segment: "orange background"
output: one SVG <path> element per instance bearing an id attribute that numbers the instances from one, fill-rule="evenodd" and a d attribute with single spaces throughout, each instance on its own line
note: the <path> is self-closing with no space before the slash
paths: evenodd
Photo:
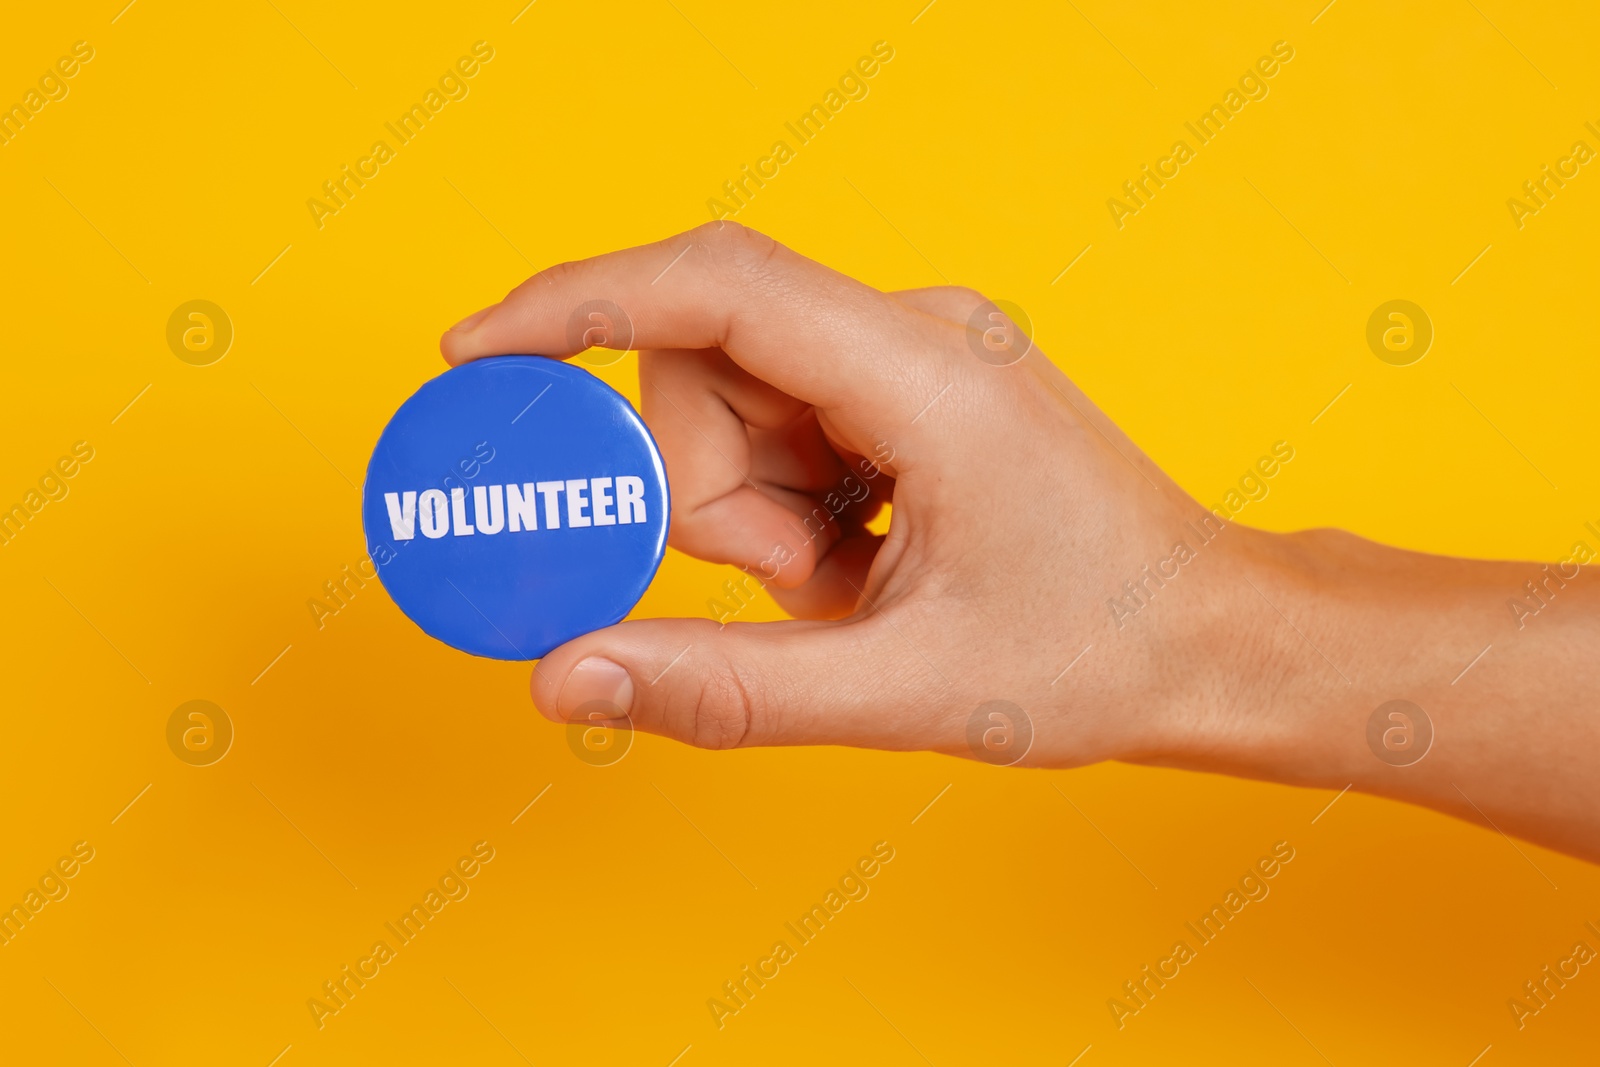
<path id="1" fill-rule="evenodd" d="M 356 487 L 380 427 L 439 362 L 436 335 L 541 266 L 667 235 L 708 219 L 707 204 L 881 39 L 895 56 L 737 217 L 883 289 L 960 282 L 1022 306 L 1041 345 L 1179 482 L 1211 504 L 1279 439 L 1297 452 L 1241 521 L 1283 530 L 1325 524 L 1440 553 L 1558 559 L 1600 514 L 1594 449 L 1593 268 L 1600 181 L 1587 167 L 1519 230 L 1505 203 L 1600 120 L 1593 13 L 1579 5 L 1474 3 L 1164 5 L 829 2 L 792 7 L 683 0 L 362 6 L 255 0 L 226 5 L 112 0 L 9 12 L 0 42 L 0 103 L 18 100 L 80 39 L 95 55 L 0 153 L 7 339 L 0 504 L 18 503 L 78 440 L 95 455 L 0 553 L 6 706 L 0 764 L 0 903 L 19 900 L 79 840 L 95 855 L 0 953 L 8 1060 L 94 1064 L 597 1063 L 1257 1063 L 1552 1064 L 1593 1060 L 1600 977 L 1589 966 L 1519 1032 L 1505 1002 L 1600 920 L 1596 868 L 1431 813 L 1379 800 L 1123 766 L 1025 773 L 947 759 L 822 749 L 704 753 L 642 735 L 619 763 L 592 767 L 527 702 L 527 666 L 475 660 L 425 638 L 371 583 L 319 629 L 307 602 L 364 555 Z M 1229 929 L 1119 1032 L 1105 1005 L 1280 840 L 1297 854 Z M 720 1031 L 705 1005 L 880 840 L 896 850 L 870 887 Z M 479 840 L 495 849 L 469 888 L 320 1030 L 306 1005 Z M 1295 58 L 1121 230 L 1105 205 L 1281 39 Z M 481 39 L 495 57 L 320 230 L 305 204 Z M 1430 353 L 1408 368 L 1384 364 L 1365 345 L 1367 316 L 1394 297 L 1420 304 L 1437 330 Z M 733 571 L 671 554 L 638 615 L 702 615 Z M 221 762 L 190 767 L 167 747 L 168 716 L 195 698 L 221 706 L 236 734 Z M 224 308 L 236 337 L 220 362 L 192 367 L 167 346 L 168 316 L 193 298 Z M 636 397 L 633 357 L 598 373 Z"/>

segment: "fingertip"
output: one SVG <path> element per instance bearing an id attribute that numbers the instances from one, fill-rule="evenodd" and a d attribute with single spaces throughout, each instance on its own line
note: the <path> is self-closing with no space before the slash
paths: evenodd
<path id="1" fill-rule="evenodd" d="M 561 722 L 556 712 L 559 689 L 559 679 L 553 679 L 543 670 L 546 660 L 534 663 L 534 670 L 530 677 L 530 696 L 537 711 L 552 722 Z"/>
<path id="2" fill-rule="evenodd" d="M 797 554 L 791 559 L 776 566 L 776 573 L 764 580 L 769 584 L 780 589 L 793 589 L 804 585 L 814 574 L 816 559 L 812 556 L 802 556 Z M 744 568 L 747 572 L 755 568 L 747 566 Z M 761 562 L 770 564 L 770 560 Z"/>
<path id="3" fill-rule="evenodd" d="M 530 682 L 530 692 L 536 708 L 547 718 L 558 723 L 577 721 L 606 721 L 626 718 L 632 708 L 635 690 L 631 675 L 622 665 L 602 655 L 591 655 L 582 659 L 561 677 L 553 677 L 538 664 Z"/>
<path id="4" fill-rule="evenodd" d="M 464 333 L 472 331 L 499 304 L 492 304 L 477 311 L 461 320 L 450 328 L 449 332 L 458 333 Z"/>
<path id="5" fill-rule="evenodd" d="M 798 619 L 828 620 L 847 618 L 860 609 L 868 586 L 871 567 L 886 538 L 882 535 L 865 532 L 843 537 L 817 564 L 807 581 L 799 586 L 772 582 L 769 592 L 784 611 Z"/>
<path id="6" fill-rule="evenodd" d="M 496 304 L 480 309 L 454 325 L 440 337 L 440 350 L 445 360 L 454 367 L 475 357 L 473 340 L 476 329 L 498 305 Z"/>
<path id="7" fill-rule="evenodd" d="M 466 353 L 463 335 L 451 330 L 441 335 L 439 347 L 444 360 L 452 367 L 457 366 L 464 362 L 469 358 Z"/>

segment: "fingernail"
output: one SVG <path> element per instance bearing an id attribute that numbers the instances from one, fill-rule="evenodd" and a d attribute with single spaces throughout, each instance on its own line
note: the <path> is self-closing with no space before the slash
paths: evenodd
<path id="1" fill-rule="evenodd" d="M 450 328 L 450 332 L 464 332 L 469 331 L 477 325 L 492 310 L 495 305 L 491 305 L 468 316 Z"/>
<path id="2" fill-rule="evenodd" d="M 557 700 L 557 712 L 563 721 L 585 720 L 592 721 L 622 717 L 630 711 L 634 693 L 634 685 L 627 671 L 617 663 L 601 657 L 590 657 L 579 662 L 573 669 L 563 685 Z"/>

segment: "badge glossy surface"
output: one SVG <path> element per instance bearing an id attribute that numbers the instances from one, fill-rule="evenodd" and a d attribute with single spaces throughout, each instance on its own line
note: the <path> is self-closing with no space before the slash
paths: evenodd
<path id="1" fill-rule="evenodd" d="M 400 608 L 428 634 L 466 652 L 498 659 L 535 660 L 569 639 L 622 620 L 643 595 L 664 557 L 669 515 L 668 485 L 657 445 L 631 404 L 615 390 L 577 366 L 531 355 L 476 359 L 424 384 L 389 421 L 373 451 L 363 491 L 363 525 L 383 585 Z"/>

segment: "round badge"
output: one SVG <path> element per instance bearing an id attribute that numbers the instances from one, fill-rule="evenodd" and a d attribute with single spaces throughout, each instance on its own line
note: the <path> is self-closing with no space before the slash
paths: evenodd
<path id="1" fill-rule="evenodd" d="M 363 526 L 382 584 L 402 611 L 429 635 L 473 655 L 506 660 L 534 660 L 577 636 L 621 621 L 643 595 L 665 555 L 670 504 L 665 471 L 656 443 L 632 405 L 616 391 L 578 366 L 536 356 L 502 356 L 471 361 L 428 382 L 403 404 L 381 434 L 370 462 L 363 490 Z"/>

